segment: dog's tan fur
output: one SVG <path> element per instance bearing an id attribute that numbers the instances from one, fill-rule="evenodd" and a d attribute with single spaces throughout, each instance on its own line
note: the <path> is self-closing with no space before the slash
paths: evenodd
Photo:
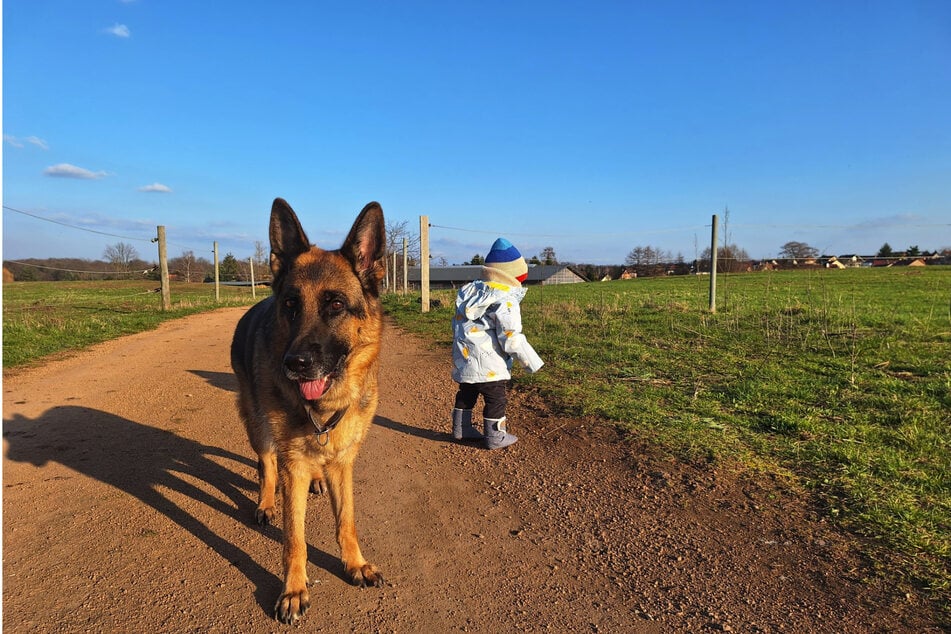
<path id="1" fill-rule="evenodd" d="M 379 287 L 383 273 L 385 233 L 382 211 L 377 203 L 369 203 L 360 214 L 339 251 L 325 251 L 310 244 L 292 208 L 280 197 L 273 203 L 270 223 L 272 296 L 251 308 L 238 324 L 232 346 L 232 366 L 239 382 L 238 408 L 253 448 L 257 453 L 260 487 L 256 518 L 262 525 L 274 520 L 278 478 L 282 492 L 284 588 L 274 608 L 279 621 L 296 624 L 309 607 L 305 524 L 308 490 L 329 492 L 336 523 L 337 539 L 345 572 L 356 585 L 382 585 L 382 574 L 361 554 L 354 522 L 352 471 L 355 458 L 375 414 L 378 400 L 378 357 L 382 327 Z M 301 382 L 328 380 L 320 398 L 307 400 Z M 338 419 L 331 431 L 321 431 Z"/>

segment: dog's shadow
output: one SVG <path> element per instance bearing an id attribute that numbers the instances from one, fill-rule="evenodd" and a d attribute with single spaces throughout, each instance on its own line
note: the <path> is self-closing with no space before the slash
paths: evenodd
<path id="1" fill-rule="evenodd" d="M 215 372 L 200 370 L 188 370 L 193 374 L 203 379 L 211 386 L 227 391 L 236 393 L 238 389 L 237 377 L 231 372 Z"/>
<path id="2" fill-rule="evenodd" d="M 49 462 L 56 462 L 126 493 L 155 509 L 200 540 L 224 559 L 242 569 L 255 588 L 255 597 L 262 609 L 270 614 L 283 583 L 238 546 L 216 534 L 199 518 L 194 516 L 159 491 L 169 490 L 188 497 L 257 532 L 251 525 L 254 504 L 245 491 L 255 490 L 257 485 L 211 458 L 217 458 L 252 467 L 256 464 L 244 456 L 184 438 L 168 431 L 135 422 L 104 411 L 74 406 L 53 407 L 35 420 L 17 414 L 3 421 L 3 436 L 8 444 L 7 459 L 42 466 Z M 348 582 L 339 558 L 308 545 L 308 561 Z M 202 481 L 223 494 L 224 500 L 192 484 L 193 480 Z M 273 526 L 262 531 L 268 538 L 280 543 L 281 531 Z"/>
<path id="3" fill-rule="evenodd" d="M 379 415 L 374 418 L 374 424 L 391 430 L 425 440 L 448 443 L 453 441 L 450 433 L 434 431 L 435 430 L 408 425 Z"/>

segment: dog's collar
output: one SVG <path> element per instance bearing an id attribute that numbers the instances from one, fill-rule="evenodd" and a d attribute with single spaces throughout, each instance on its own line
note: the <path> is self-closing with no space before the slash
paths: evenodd
<path id="1" fill-rule="evenodd" d="M 318 437 L 323 437 L 324 441 L 320 444 L 325 444 L 327 436 L 331 430 L 333 430 L 343 417 L 349 408 L 349 404 L 343 408 L 337 411 L 324 423 L 321 426 L 314 417 L 313 410 L 308 406 L 307 411 L 310 419 L 315 428 Z"/>

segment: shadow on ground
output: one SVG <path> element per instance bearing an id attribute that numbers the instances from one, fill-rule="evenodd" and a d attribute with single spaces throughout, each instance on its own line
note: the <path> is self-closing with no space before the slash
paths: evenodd
<path id="1" fill-rule="evenodd" d="M 255 596 L 261 608 L 270 614 L 282 585 L 281 580 L 258 563 L 239 546 L 224 539 L 202 521 L 159 492 L 166 488 L 188 497 L 240 524 L 247 525 L 252 518 L 255 504 L 245 493 L 246 489 L 256 490 L 257 485 L 212 458 L 222 458 L 235 464 L 256 467 L 255 462 L 243 456 L 99 410 L 74 406 L 53 407 L 35 420 L 17 414 L 3 421 L 3 436 L 8 444 L 7 459 L 40 467 L 55 462 L 128 494 L 161 513 L 204 543 L 246 575 L 255 587 Z M 310 562 L 346 580 L 339 558 L 309 545 L 308 556 Z M 274 548 L 280 549 L 281 533 L 280 528 L 268 527 L 262 532 L 275 542 Z M 192 479 L 201 481 L 223 494 L 225 501 L 190 483 Z"/>

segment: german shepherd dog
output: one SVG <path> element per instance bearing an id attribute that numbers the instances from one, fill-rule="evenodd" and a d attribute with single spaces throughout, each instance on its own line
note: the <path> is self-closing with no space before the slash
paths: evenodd
<path id="1" fill-rule="evenodd" d="M 378 569 L 364 559 L 359 546 L 354 521 L 352 470 L 357 453 L 373 419 L 378 402 L 378 358 L 382 327 L 382 312 L 379 297 L 385 245 L 384 221 L 381 206 L 373 201 L 363 208 L 339 251 L 326 251 L 310 244 L 293 209 L 279 197 L 273 203 L 270 221 L 272 296 L 251 307 L 237 325 L 231 349 L 232 366 L 239 383 L 238 408 L 254 451 L 258 454 L 259 498 L 255 514 L 258 523 L 265 526 L 275 518 L 276 485 L 279 477 L 282 494 L 284 586 L 275 606 L 276 619 L 296 625 L 309 607 L 305 518 L 309 490 L 319 493 L 328 491 L 336 523 L 336 534 L 346 575 L 356 586 L 381 586 L 384 580 Z"/>

